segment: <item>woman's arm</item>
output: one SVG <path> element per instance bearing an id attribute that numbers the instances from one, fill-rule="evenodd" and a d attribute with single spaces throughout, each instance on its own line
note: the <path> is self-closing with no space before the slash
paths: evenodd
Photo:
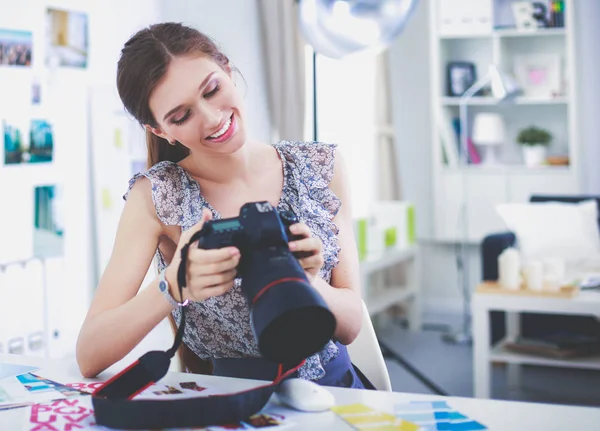
<path id="1" fill-rule="evenodd" d="M 172 308 L 159 290 L 156 279 L 138 295 L 139 290 L 150 265 L 164 228 L 157 215 L 152 201 L 150 181 L 144 178 L 136 182 L 127 199 L 118 227 L 114 246 L 110 260 L 101 278 L 91 305 L 79 334 L 76 351 L 77 361 L 82 375 L 87 378 L 95 376 L 124 357 L 160 322 L 171 312 Z"/>
<path id="2" fill-rule="evenodd" d="M 340 210 L 333 221 L 339 226 L 338 243 L 340 247 L 338 264 L 333 270 L 330 284 L 318 277 L 315 278 L 314 286 L 321 294 L 335 316 L 337 321 L 337 326 L 335 336 L 338 341 L 343 344 L 350 344 L 359 334 L 362 323 L 362 306 L 359 269 L 359 262 L 357 248 L 355 240 L 349 191 L 345 164 L 341 152 L 337 150 L 335 156 L 334 173 L 330 186 L 331 190 L 338 196 L 342 203 Z"/>

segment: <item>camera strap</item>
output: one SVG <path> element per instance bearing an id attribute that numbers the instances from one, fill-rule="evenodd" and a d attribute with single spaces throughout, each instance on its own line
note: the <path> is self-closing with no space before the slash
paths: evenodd
<path id="1" fill-rule="evenodd" d="M 144 354 L 139 359 L 107 381 L 92 393 L 92 402 L 97 425 L 121 429 L 150 429 L 200 427 L 240 422 L 257 413 L 264 408 L 273 393 L 281 382 L 292 375 L 303 365 L 305 361 L 285 371 L 280 363 L 278 375 L 272 382 L 248 390 L 227 394 L 176 400 L 133 400 L 134 397 L 161 379 L 167 374 L 171 360 L 181 344 L 185 328 L 185 306 L 181 306 L 181 319 L 172 347 L 166 351 L 151 351 Z M 180 298 L 186 285 L 186 270 L 189 245 L 195 242 L 199 236 L 198 231 L 181 250 L 181 262 L 178 268 L 177 278 Z"/>

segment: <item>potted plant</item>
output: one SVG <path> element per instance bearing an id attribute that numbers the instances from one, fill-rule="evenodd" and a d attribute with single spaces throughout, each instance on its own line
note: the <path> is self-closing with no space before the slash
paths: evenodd
<path id="1" fill-rule="evenodd" d="M 522 146 L 524 159 L 526 166 L 531 167 L 538 167 L 545 164 L 547 155 L 547 148 L 551 141 L 553 136 L 549 131 L 533 126 L 531 126 L 520 131 L 517 137 L 517 142 Z"/>

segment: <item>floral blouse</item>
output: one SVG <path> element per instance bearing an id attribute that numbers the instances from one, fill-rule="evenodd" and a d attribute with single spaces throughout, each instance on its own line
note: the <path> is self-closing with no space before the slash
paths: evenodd
<path id="1" fill-rule="evenodd" d="M 318 275 L 326 281 L 330 281 L 333 268 L 337 265 L 339 249 L 337 241 L 338 228 L 333 220 L 341 205 L 339 198 L 329 188 L 334 169 L 334 160 L 336 145 L 317 142 L 300 142 L 283 141 L 273 144 L 282 161 L 284 177 L 283 191 L 277 208 L 294 212 L 301 222 L 307 224 L 313 235 L 320 238 L 323 244 L 324 264 Z M 186 313 L 186 327 L 183 342 L 202 359 L 256 357 L 261 356 L 251 327 L 249 306 L 241 289 L 242 280 L 236 279 L 234 286 L 228 293 L 189 304 Z M 213 219 L 221 219 L 220 215 L 203 197 L 198 182 L 176 163 L 164 161 L 158 163 L 145 172 L 134 175 L 129 184 L 125 200 L 136 181 L 142 177 L 148 178 L 152 186 L 152 196 L 159 219 L 166 225 L 177 225 L 186 231 L 200 220 L 203 208 L 208 208 L 212 213 Z M 324 366 L 338 355 L 338 347 L 330 340 L 323 350 L 307 359 L 299 373 L 299 377 L 311 380 L 317 380 L 325 375 Z M 160 272 L 167 264 L 158 248 L 154 258 Z M 180 319 L 179 309 L 173 309 L 175 321 Z"/>

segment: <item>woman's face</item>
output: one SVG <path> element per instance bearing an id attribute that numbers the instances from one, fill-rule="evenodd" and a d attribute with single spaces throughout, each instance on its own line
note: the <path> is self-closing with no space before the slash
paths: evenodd
<path id="1" fill-rule="evenodd" d="M 150 108 L 158 124 L 158 128 L 149 128 L 153 133 L 170 141 L 178 141 L 194 152 L 207 152 L 225 154 L 231 153 L 242 147 L 246 139 L 241 98 L 229 74 L 217 64 L 204 56 L 198 57 L 177 57 L 172 60 L 166 74 L 151 93 L 149 101 Z"/>

